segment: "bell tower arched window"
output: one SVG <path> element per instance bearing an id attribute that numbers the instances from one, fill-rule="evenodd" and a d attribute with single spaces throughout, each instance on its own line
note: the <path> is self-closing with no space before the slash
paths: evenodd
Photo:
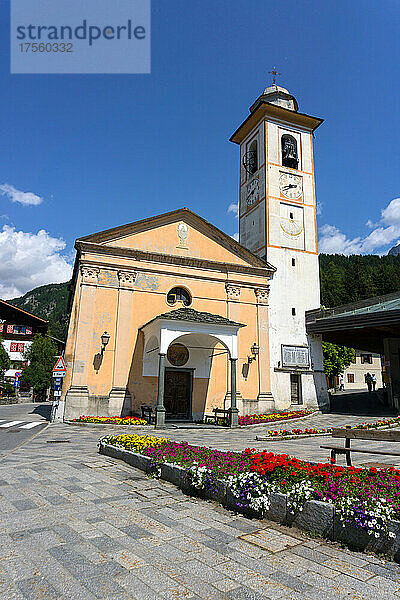
<path id="1" fill-rule="evenodd" d="M 282 165 L 294 169 L 298 169 L 299 160 L 298 158 L 297 141 L 292 135 L 284 134 L 281 139 Z"/>

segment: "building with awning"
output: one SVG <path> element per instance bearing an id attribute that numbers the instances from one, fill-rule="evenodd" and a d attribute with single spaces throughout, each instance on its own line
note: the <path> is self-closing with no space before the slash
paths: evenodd
<path id="1" fill-rule="evenodd" d="M 375 297 L 328 309 L 320 309 L 306 312 L 306 330 L 311 335 L 321 335 L 324 341 L 355 348 L 380 354 L 384 356 L 384 362 L 389 403 L 395 408 L 399 409 L 400 385 L 400 362 L 399 358 L 400 340 L 400 292 Z"/>

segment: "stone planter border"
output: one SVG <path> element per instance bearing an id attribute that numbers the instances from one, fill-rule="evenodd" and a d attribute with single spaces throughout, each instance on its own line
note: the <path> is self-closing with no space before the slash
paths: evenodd
<path id="1" fill-rule="evenodd" d="M 317 413 L 324 414 L 320 410 L 316 409 L 310 413 L 301 417 L 289 418 L 274 421 L 266 422 L 262 422 L 249 425 L 239 425 L 240 428 L 247 429 L 259 427 L 263 427 L 271 425 L 277 425 L 281 423 L 285 423 L 303 420 L 313 416 Z"/>
<path id="2" fill-rule="evenodd" d="M 332 433 L 320 433 L 318 434 L 302 434 L 294 435 L 296 434 L 290 435 L 268 436 L 255 436 L 256 441 L 277 441 L 297 439 L 307 438 L 314 437 L 330 437 Z"/>
<path id="3" fill-rule="evenodd" d="M 149 424 L 143 425 L 124 424 L 104 423 L 81 422 L 77 422 L 70 420 L 65 420 L 64 423 L 68 425 L 83 426 L 105 427 L 120 428 L 120 427 L 125 428 L 132 428 L 136 430 L 140 428 L 149 428 Z"/>
<path id="4" fill-rule="evenodd" d="M 376 538 L 372 535 L 368 535 L 365 531 L 352 525 L 343 526 L 332 504 L 313 500 L 306 503 L 302 511 L 293 515 L 288 511 L 286 495 L 281 493 L 272 493 L 270 499 L 270 508 L 263 516 L 251 509 L 238 507 L 235 498 L 226 481 L 222 480 L 217 480 L 216 490 L 212 492 L 205 490 L 198 490 L 192 486 L 188 480 L 186 471 L 183 467 L 170 463 L 162 463 L 161 468 L 161 479 L 169 482 L 181 489 L 183 493 L 218 502 L 227 509 L 241 513 L 251 518 L 265 518 L 287 526 L 294 526 L 304 531 L 323 536 L 329 540 L 341 542 L 353 549 L 370 551 L 387 554 L 400 563 L 400 521 L 392 520 L 389 525 L 389 531 L 396 533 L 396 538 Z M 116 446 L 99 443 L 99 453 L 113 458 L 122 460 L 128 464 L 145 472 L 150 470 L 151 458 Z"/>

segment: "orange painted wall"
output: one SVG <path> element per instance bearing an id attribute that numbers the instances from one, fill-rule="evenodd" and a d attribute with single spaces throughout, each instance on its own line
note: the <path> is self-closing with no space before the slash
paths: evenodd
<path id="1" fill-rule="evenodd" d="M 142 376 L 144 335 L 139 329 L 160 314 L 179 308 L 180 304 L 171 307 L 166 300 L 167 293 L 174 286 L 184 286 L 192 296 L 191 308 L 223 316 L 244 324 L 238 333 L 239 347 L 239 357 L 237 366 L 238 390 L 244 399 L 256 399 L 259 389 L 257 364 L 251 364 L 247 372 L 243 369 L 249 355 L 251 345 L 257 341 L 257 311 L 255 289 L 267 285 L 266 278 L 258 274 L 253 274 L 248 264 L 249 273 L 232 272 L 228 264 L 246 263 L 208 238 L 209 250 L 207 254 L 207 238 L 201 232 L 189 231 L 188 242 L 190 255 L 207 255 L 208 259 L 227 260 L 226 270 L 200 269 L 188 265 L 160 264 L 155 262 L 86 252 L 82 254 L 81 264 L 93 264 L 100 270 L 94 296 L 93 313 L 93 324 L 85 344 L 88 348 L 86 359 L 87 381 L 90 396 L 107 397 L 113 386 L 113 375 L 119 349 L 115 347 L 118 321 L 125 322 L 119 313 L 117 269 L 126 269 L 136 272 L 136 279 L 129 293 L 131 299 L 125 319 L 129 324 L 129 345 L 131 356 L 126 374 L 126 385 L 134 397 L 134 407 L 138 410 L 141 404 L 155 404 L 157 389 L 157 377 Z M 225 395 L 230 386 L 229 362 L 226 354 L 213 358 L 210 379 L 195 378 L 193 388 L 193 412 L 200 412 L 201 406 L 208 412 L 215 407 L 223 407 Z M 78 275 L 72 309 L 66 351 L 66 358 L 68 369 L 63 388 L 64 395 L 71 384 L 71 374 L 74 358 L 76 338 L 79 325 L 80 303 L 82 278 Z M 166 240 L 158 245 L 158 250 L 163 246 L 170 252 L 177 241 L 176 224 L 173 229 L 163 229 Z M 240 302 L 228 301 L 226 283 L 241 287 Z M 110 342 L 100 358 L 101 336 L 105 330 L 110 334 Z M 157 231 L 146 232 L 147 240 L 156 240 L 158 235 Z M 134 246 L 144 244 L 145 236 L 141 235 L 140 239 L 129 242 Z M 117 243 L 122 246 L 130 238 L 124 238 Z"/>

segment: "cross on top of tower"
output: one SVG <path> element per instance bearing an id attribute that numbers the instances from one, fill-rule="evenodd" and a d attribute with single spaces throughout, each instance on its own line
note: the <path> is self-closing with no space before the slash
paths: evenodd
<path id="1" fill-rule="evenodd" d="M 272 84 L 275 85 L 276 85 L 276 77 L 282 74 L 276 70 L 276 67 L 275 67 L 268 73 L 273 75 L 273 79 Z"/>

